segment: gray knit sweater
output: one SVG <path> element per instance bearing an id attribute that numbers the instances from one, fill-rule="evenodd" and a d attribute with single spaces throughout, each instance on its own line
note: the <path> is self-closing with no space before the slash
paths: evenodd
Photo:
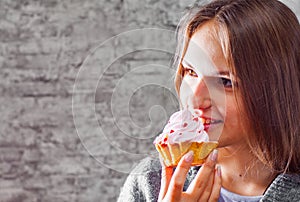
<path id="1" fill-rule="evenodd" d="M 122 189 L 119 197 L 118 202 L 156 202 L 157 200 L 160 188 L 161 166 L 159 160 L 155 158 L 149 157 L 141 162 L 130 174 L 127 179 Z M 271 184 L 266 191 L 261 201 L 266 202 L 278 202 L 282 201 L 289 202 L 300 202 L 300 175 L 282 174 L 277 176 L 275 180 Z M 198 171 L 199 167 L 192 167 L 189 172 L 187 178 L 184 188 L 185 191 L 188 186 Z"/>

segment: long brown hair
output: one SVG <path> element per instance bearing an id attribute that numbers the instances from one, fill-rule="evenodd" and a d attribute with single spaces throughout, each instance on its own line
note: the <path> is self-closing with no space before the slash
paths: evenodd
<path id="1" fill-rule="evenodd" d="M 178 39 L 179 39 L 175 63 L 177 67 L 177 72 L 175 83 L 178 94 L 183 76 L 181 61 L 190 38 L 202 24 L 210 20 L 216 24 L 219 40 L 230 71 L 239 79 L 238 90 L 242 98 L 241 105 L 243 106 L 253 134 L 249 135 L 249 144 L 256 156 L 264 163 L 277 172 L 300 173 L 300 133 L 299 129 L 300 121 L 300 26 L 296 16 L 287 6 L 276 0 L 215 0 L 204 6 L 196 6 L 184 17 L 179 26 Z"/>

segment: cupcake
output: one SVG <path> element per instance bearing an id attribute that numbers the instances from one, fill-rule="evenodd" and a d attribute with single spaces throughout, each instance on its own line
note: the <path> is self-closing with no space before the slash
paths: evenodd
<path id="1" fill-rule="evenodd" d="M 163 132 L 155 139 L 154 144 L 157 150 L 160 154 L 163 159 L 166 166 L 171 167 L 177 166 L 178 163 L 183 155 L 192 150 L 194 153 L 194 159 L 191 165 L 199 165 L 203 164 L 206 158 L 212 150 L 217 147 L 218 143 L 215 141 L 209 141 L 209 137 L 204 129 L 204 127 L 198 112 L 196 109 L 193 113 L 187 109 L 176 112 L 173 114 L 167 124 L 164 128 Z"/>

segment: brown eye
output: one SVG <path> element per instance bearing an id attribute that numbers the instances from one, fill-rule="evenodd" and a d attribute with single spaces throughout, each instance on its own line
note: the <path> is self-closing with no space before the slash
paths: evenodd
<path id="1" fill-rule="evenodd" d="M 184 68 L 184 75 L 187 75 L 193 77 L 198 77 L 197 73 L 192 69 L 190 68 Z"/>
<path id="2" fill-rule="evenodd" d="M 219 78 L 219 83 L 221 84 L 226 88 L 232 88 L 233 86 L 233 85 L 231 80 L 223 77 Z"/>

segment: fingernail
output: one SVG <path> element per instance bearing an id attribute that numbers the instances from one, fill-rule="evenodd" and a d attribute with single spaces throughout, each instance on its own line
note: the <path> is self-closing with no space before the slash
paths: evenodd
<path id="1" fill-rule="evenodd" d="M 216 150 L 213 150 L 212 154 L 210 155 L 210 159 L 214 162 L 218 161 L 217 160 L 218 154 L 218 150 L 214 149 Z"/>
<path id="2" fill-rule="evenodd" d="M 193 151 L 189 151 L 186 155 L 185 153 L 184 160 L 189 163 L 193 161 L 194 156 L 194 152 Z"/>
<path id="3" fill-rule="evenodd" d="M 217 174 L 220 178 L 221 176 L 221 166 L 219 165 L 217 165 Z"/>

